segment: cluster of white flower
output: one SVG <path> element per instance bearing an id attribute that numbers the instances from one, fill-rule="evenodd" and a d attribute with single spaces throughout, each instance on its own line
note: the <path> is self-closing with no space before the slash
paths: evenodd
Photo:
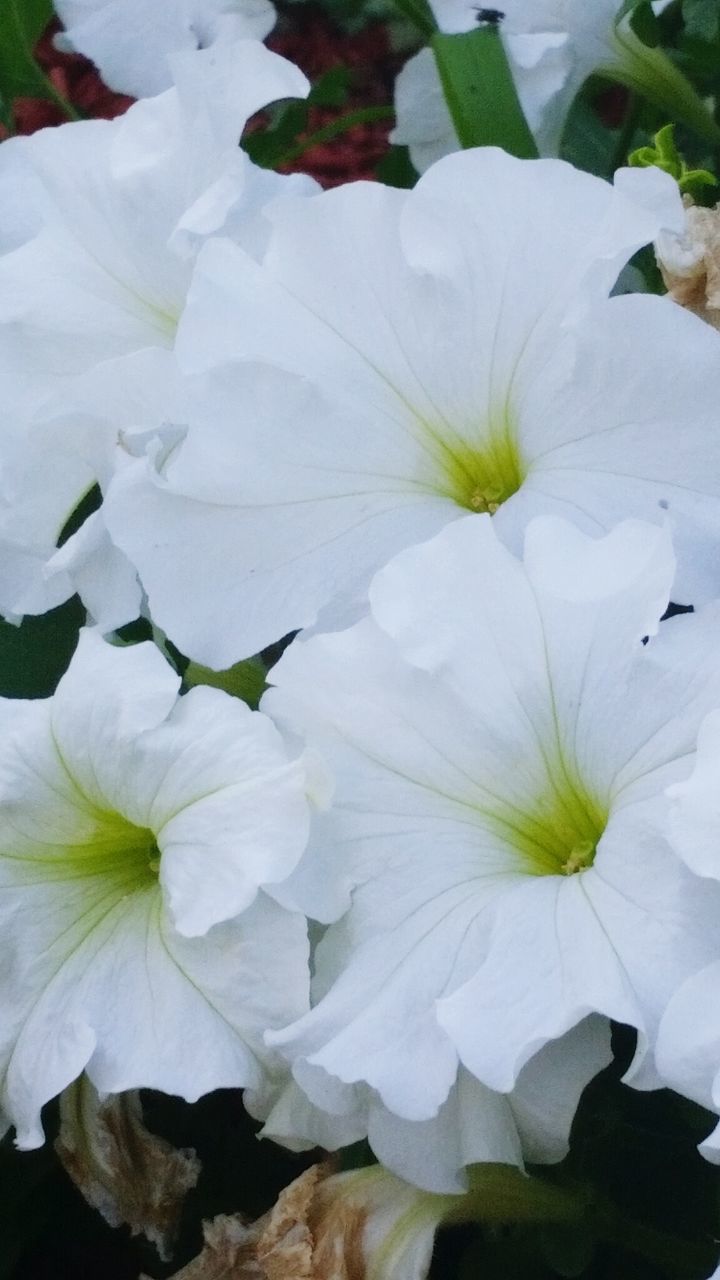
<path id="1" fill-rule="evenodd" d="M 674 180 L 657 170 L 621 171 L 614 186 L 555 160 L 520 161 L 490 147 L 445 156 L 409 191 L 360 182 L 322 193 L 311 180 L 259 170 L 236 145 L 247 118 L 267 103 L 307 93 L 303 74 L 255 40 L 232 40 L 242 15 L 223 2 L 205 7 L 212 47 L 178 3 L 172 88 L 137 102 L 121 120 L 72 123 L 0 147 L 0 180 L 8 191 L 0 249 L 0 360 L 7 405 L 0 459 L 0 610 L 7 619 L 44 611 L 79 592 L 90 620 L 53 698 L 0 702 L 1 1115 L 23 1149 L 42 1144 L 41 1107 L 84 1073 L 103 1096 L 146 1086 L 192 1099 L 219 1086 L 245 1087 L 247 1106 L 284 1145 L 335 1149 L 366 1137 L 386 1168 L 426 1192 L 452 1196 L 466 1189 L 466 1166 L 561 1160 L 582 1089 L 610 1061 L 610 1020 L 637 1029 L 637 1051 L 627 1081 L 638 1090 L 668 1085 L 720 1114 L 720 654 L 720 333 L 666 297 L 610 294 L 619 272 L 639 247 L 683 229 L 685 215 Z M 181 690 L 162 637 L 193 661 L 222 671 L 299 631 L 273 669 L 260 712 L 217 688 Z M 590 5 L 546 3 L 531 30 L 521 23 L 527 4 L 504 2 L 530 70 L 570 57 L 572 20 Z M 58 3 L 76 47 L 100 50 L 118 4 Z M 119 88 L 162 89 L 165 77 L 149 44 L 148 62 L 106 75 Z M 562 66 L 563 88 L 543 102 L 543 129 L 553 138 L 575 83 Z M 428 1211 L 422 1244 L 396 1275 L 424 1275 L 435 1217 Z M 142 614 L 160 643 L 122 644 L 115 632 Z M 96 485 L 97 509 L 63 542 L 67 520 Z M 661 622 L 670 600 L 695 610 Z M 618 5 L 592 5 L 593 25 Z M 251 13 L 266 30 L 270 5 Z M 720 1161 L 717 1133 L 703 1149 Z"/>

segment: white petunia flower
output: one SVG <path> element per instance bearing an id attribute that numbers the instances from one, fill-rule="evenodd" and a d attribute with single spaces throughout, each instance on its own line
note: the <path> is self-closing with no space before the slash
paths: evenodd
<path id="1" fill-rule="evenodd" d="M 137 97 L 152 96 L 172 85 L 171 57 L 178 53 L 242 39 L 263 40 L 275 24 L 276 14 L 271 0 L 155 0 L 149 5 L 146 0 L 55 0 L 55 8 L 66 30 L 55 40 L 59 48 L 83 54 L 94 62 L 106 84 L 115 91 Z"/>
<path id="2" fill-rule="evenodd" d="M 309 85 L 300 70 L 255 42 L 245 41 L 177 59 L 177 87 L 156 98 L 138 103 L 120 120 L 75 123 L 4 144 L 0 152 L 0 181 L 25 201 L 25 243 L 13 227 L 0 263 L 0 365 L 9 399 L 0 457 L 0 611 L 5 617 L 40 612 L 59 603 L 79 587 L 94 619 L 110 628 L 138 615 L 140 594 L 135 575 L 97 521 L 48 568 L 66 520 L 93 483 L 107 486 L 118 433 L 139 426 L 156 429 L 176 412 L 175 376 L 168 358 L 200 245 L 216 232 L 238 239 L 252 251 L 260 252 L 267 232 L 261 212 L 266 200 L 317 189 L 310 179 L 281 176 L 255 167 L 237 144 L 248 116 L 273 98 L 306 94 Z M 105 362 L 134 357 L 127 369 Z"/>
<path id="3" fill-rule="evenodd" d="M 509 1093 L 537 1051 L 596 1012 L 638 1029 L 638 1050 L 630 1077 L 641 1088 L 657 1084 L 651 1048 L 661 1012 L 678 985 L 716 954 L 720 932 L 720 892 L 688 871 L 668 844 L 666 786 L 688 775 L 699 722 L 720 696 L 716 608 L 670 621 L 645 645 L 665 607 L 674 566 L 666 531 L 629 521 L 596 541 L 556 518 L 537 519 L 527 528 L 524 565 L 502 546 L 487 515 L 454 523 L 427 544 L 405 551 L 375 578 L 371 592 L 372 616 L 344 632 L 294 642 L 274 669 L 264 706 L 298 732 L 332 765 L 336 783 L 332 809 L 320 816 L 308 853 L 282 891 L 283 900 L 330 924 L 317 952 L 313 1010 L 290 1027 L 267 1038 L 287 1056 L 297 1083 L 320 1106 L 327 1080 L 371 1086 L 392 1113 L 414 1122 L 434 1117 L 457 1080 L 459 1062 L 487 1087 Z"/>
<path id="4" fill-rule="evenodd" d="M 297 68 L 252 40 L 177 57 L 175 89 L 136 104 L 119 119 L 76 122 L 8 142 L 0 150 L 0 184 L 14 183 L 19 168 L 27 170 L 26 238 L 0 257 L 0 369 L 9 388 L 24 384 L 35 404 L 74 375 L 100 362 L 150 346 L 172 348 L 199 247 L 209 235 L 236 236 L 253 249 L 263 238 L 261 211 L 265 202 L 287 191 L 315 189 L 308 179 L 291 180 L 254 166 L 237 144 L 248 117 L 276 98 L 306 95 L 309 83 Z"/>
<path id="5" fill-rule="evenodd" d="M 622 191 L 557 161 L 522 162 L 489 148 L 450 156 L 433 167 L 410 193 L 362 183 L 273 207 L 274 234 L 262 266 L 229 244 L 214 241 L 202 253 L 178 341 L 178 360 L 198 380 L 191 386 L 185 439 L 172 451 L 124 469 L 110 488 L 104 511 L 112 539 L 138 569 L 155 620 L 184 652 L 211 666 L 224 668 L 299 627 L 335 624 L 347 602 L 364 599 L 371 575 L 402 547 L 422 540 L 469 511 L 494 511 L 498 534 L 516 551 L 531 516 L 555 511 L 598 533 L 627 516 L 673 520 L 680 555 L 675 599 L 693 602 L 720 592 L 720 435 L 716 430 L 720 350 L 718 335 L 664 299 L 642 296 L 606 298 L 619 270 L 636 247 L 682 209 L 674 181 L 656 169 L 626 171 Z"/>
<path id="6" fill-rule="evenodd" d="M 306 1092 L 292 1079 L 268 1080 L 263 1090 L 245 1095 L 246 1107 L 256 1118 L 265 1120 L 263 1135 L 297 1151 L 319 1147 L 332 1151 L 366 1138 L 380 1162 L 403 1179 L 429 1192 L 455 1194 L 468 1189 L 467 1167 L 477 1164 L 502 1164 L 521 1168 L 526 1164 L 556 1163 L 567 1155 L 570 1129 L 583 1088 L 611 1059 L 609 1027 L 605 1020 L 594 1015 L 543 1048 L 524 1066 L 512 1091 L 504 1094 L 489 1089 L 460 1065 L 456 1079 L 434 1117 L 423 1120 L 406 1120 L 385 1107 L 376 1090 L 364 1084 L 346 1084 L 322 1071 L 301 1072 Z"/>
<path id="7" fill-rule="evenodd" d="M 586 80 L 596 73 L 633 88 L 675 118 L 682 119 L 717 144 L 720 132 L 694 89 L 661 49 L 648 47 L 632 32 L 629 13 L 617 22 L 622 0 L 503 0 L 500 29 L 520 101 L 542 155 L 557 155 L 569 109 Z M 431 0 L 439 29 L 450 34 L 470 31 L 477 27 L 479 6 L 466 0 Z M 419 162 L 423 160 L 422 150 L 418 151 L 418 128 L 408 119 L 408 84 L 399 86 L 399 131 L 393 140 L 411 143 Z M 411 74 L 418 94 L 421 76 L 431 98 L 437 93 L 431 82 L 439 76 L 429 59 Z M 453 129 L 448 133 L 446 121 L 442 136 L 445 154 L 459 145 Z M 437 135 L 440 116 L 436 111 L 428 120 Z M 652 7 L 660 14 L 671 0 L 658 0 Z"/>
<path id="8" fill-rule="evenodd" d="M 701 972 L 692 976 L 671 999 L 661 1025 L 658 1046 L 658 1064 L 665 1083 L 720 1116 L 720 1002 L 718 995 L 720 976 L 720 951 L 716 948 L 712 963 Z M 718 783 L 720 772 L 720 711 L 712 710 L 700 729 L 695 767 L 690 779 L 671 788 L 672 801 L 670 835 L 673 846 L 691 869 L 709 884 L 720 879 L 720 809 Z M 720 1163 L 720 1129 L 719 1125 L 701 1145 L 701 1152 L 714 1163 Z"/>
<path id="9" fill-rule="evenodd" d="M 290 760 L 271 721 L 217 690 L 197 689 L 178 700 L 178 678 L 150 643 L 118 650 L 87 630 L 53 698 L 33 701 L 0 700 L 0 896 L 4 957 L 0 980 L 0 1111 L 15 1128 L 23 1149 L 41 1144 L 40 1108 L 84 1071 L 101 1094 L 149 1086 L 193 1100 L 218 1086 L 261 1086 L 267 1054 L 262 1034 L 306 1008 L 307 945 L 305 921 L 280 907 L 266 894 L 293 869 L 306 843 L 308 815 L 303 764 Z"/>

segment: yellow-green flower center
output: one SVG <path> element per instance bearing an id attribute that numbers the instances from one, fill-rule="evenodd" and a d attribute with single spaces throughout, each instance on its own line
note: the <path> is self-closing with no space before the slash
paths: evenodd
<path id="1" fill-rule="evenodd" d="M 573 875 L 593 865 L 598 844 L 608 821 L 608 808 L 569 770 L 562 765 L 550 782 L 546 791 L 522 807 L 509 806 L 490 815 L 491 823 L 498 837 L 508 844 L 519 854 L 526 871 L 534 875 Z"/>
<path id="2" fill-rule="evenodd" d="M 433 433 L 433 447 L 440 470 L 439 490 L 469 511 L 492 514 L 519 489 L 523 481 L 525 473 L 509 411 L 505 410 L 494 417 L 477 442 L 471 444 L 461 438 Z"/>
<path id="3" fill-rule="evenodd" d="M 94 830 L 84 830 L 82 839 L 76 843 L 69 841 L 58 849 L 58 854 L 42 860 L 44 879 L 79 879 L 101 877 L 122 883 L 126 892 L 146 888 L 156 883 L 160 862 L 160 854 L 153 831 L 135 825 L 118 813 L 91 809 Z"/>

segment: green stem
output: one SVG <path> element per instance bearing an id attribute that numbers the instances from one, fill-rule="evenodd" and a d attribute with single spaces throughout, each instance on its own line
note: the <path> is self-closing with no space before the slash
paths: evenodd
<path id="1" fill-rule="evenodd" d="M 720 128 L 691 84 L 662 50 L 644 45 L 631 30 L 622 27 L 615 32 L 615 43 L 618 53 L 618 60 L 604 68 L 598 68 L 598 72 L 638 92 L 655 106 L 668 113 L 670 118 L 682 122 L 716 147 L 720 145 Z"/>
<path id="2" fill-rule="evenodd" d="M 563 1184 L 545 1177 L 529 1176 L 511 1165 L 473 1165 L 469 1170 L 470 1191 L 465 1195 L 438 1197 L 437 1215 L 444 1227 L 475 1222 L 485 1226 L 523 1224 L 579 1224 L 597 1240 L 616 1245 L 650 1262 L 674 1280 L 708 1273 L 716 1262 L 715 1249 L 709 1245 L 676 1237 L 641 1222 L 628 1218 L 590 1186 Z"/>
<path id="3" fill-rule="evenodd" d="M 390 106 L 378 106 L 376 107 L 361 108 L 346 114 L 331 122 L 304 138 L 282 155 L 277 162 L 278 167 L 292 162 L 317 145 L 327 142 L 348 131 L 356 125 L 394 119 L 394 109 Z"/>
<path id="4" fill-rule="evenodd" d="M 492 1224 L 567 1222 L 583 1220 L 587 1207 L 587 1196 L 584 1190 L 573 1187 L 567 1188 L 534 1176 L 529 1176 L 513 1166 L 499 1164 L 473 1165 L 469 1171 L 470 1191 L 462 1197 L 446 1197 L 449 1209 L 443 1215 L 443 1225 L 477 1222 Z"/>

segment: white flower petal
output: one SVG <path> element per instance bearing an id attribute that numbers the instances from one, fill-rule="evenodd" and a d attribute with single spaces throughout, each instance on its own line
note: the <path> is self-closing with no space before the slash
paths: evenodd
<path id="1" fill-rule="evenodd" d="M 135 569 L 111 540 L 101 514 L 96 512 L 84 522 L 80 529 L 47 562 L 45 572 L 50 581 L 59 573 L 62 581 L 69 580 L 82 599 L 91 621 L 105 634 L 138 617 L 141 613 L 142 593 Z"/>
<path id="2" fill-rule="evenodd" d="M 170 86 L 172 57 L 182 51 L 205 47 L 218 41 L 227 42 L 241 38 L 262 40 L 274 26 L 275 7 L 267 0 L 160 0 L 149 10 L 143 0 L 57 0 L 56 9 L 64 25 L 63 44 L 94 61 L 107 85 L 117 92 L 141 98 L 158 93 Z"/>
<path id="3" fill-rule="evenodd" d="M 720 894 L 690 875 L 666 843 L 666 785 L 686 776 L 699 722 L 720 697 L 720 674 L 713 653 L 717 609 L 684 619 L 644 645 L 665 606 L 674 563 L 665 531 L 631 522 L 598 541 L 557 520 L 536 521 L 528 530 L 525 565 L 517 564 L 498 542 L 489 519 L 470 518 L 450 525 L 429 544 L 405 552 L 379 576 L 370 593 L 374 617 L 340 634 L 293 642 L 275 669 L 263 705 L 326 756 L 335 771 L 335 803 L 318 819 L 308 854 L 282 891 L 285 901 L 332 923 L 317 949 L 313 1011 L 270 1039 L 292 1064 L 294 1078 L 319 1106 L 329 1076 L 344 1086 L 369 1084 L 392 1113 L 413 1123 L 436 1115 L 453 1084 L 458 1058 L 487 1086 L 509 1092 L 536 1051 L 597 1012 L 637 1027 L 640 1042 L 632 1081 L 645 1087 L 655 1079 L 651 1051 L 661 1013 L 677 985 L 712 959 L 717 944 Z"/>
<path id="4" fill-rule="evenodd" d="M 105 514 L 113 540 L 137 567 L 155 619 L 193 658 L 222 668 L 302 626 L 337 625 L 348 602 L 361 608 L 369 579 L 392 555 L 473 510 L 496 511 L 497 530 L 516 552 L 529 519 L 543 510 L 570 516 L 583 529 L 602 532 L 626 516 L 672 521 L 682 559 L 678 589 L 697 601 L 718 591 L 715 550 L 720 513 L 713 449 L 718 337 L 658 299 L 605 297 L 620 265 L 666 216 L 559 162 L 522 162 L 491 149 L 450 157 L 427 173 L 412 193 L 359 183 L 306 200 L 276 202 L 266 212 L 275 225 L 262 266 L 227 242 L 213 241 L 202 251 L 178 337 L 178 362 L 192 377 L 184 439 L 169 459 L 140 461 L 113 484 Z M 640 325 L 652 354 L 638 365 L 633 346 Z"/>
<path id="5" fill-rule="evenodd" d="M 407 145 L 412 162 L 418 173 L 424 173 L 431 165 L 444 156 L 461 149 L 453 121 L 446 103 L 433 51 L 429 48 L 423 48 L 407 61 L 397 77 L 395 84 L 395 105 L 396 124 L 388 139 L 395 145 Z"/>
<path id="6" fill-rule="evenodd" d="M 179 681 L 154 645 L 114 648 L 86 630 L 53 699 L 24 702 L 0 700 L 0 899 L 6 960 L 0 979 L 0 1097 L 24 1147 L 41 1143 L 40 1107 L 86 1069 L 99 1092 L 114 1093 L 137 1087 L 159 1088 L 191 1099 L 220 1086 L 261 1088 L 267 1056 L 263 1032 L 302 1012 L 307 1004 L 307 932 L 304 917 L 288 913 L 257 890 L 262 881 L 281 878 L 301 854 L 307 826 L 302 765 L 289 763 L 276 730 L 264 717 L 216 690 L 199 690 L 176 703 Z"/>
<path id="7" fill-rule="evenodd" d="M 274 97 L 307 93 L 307 81 L 297 69 L 255 42 L 242 41 L 222 49 L 202 52 L 178 63 L 178 86 L 159 97 L 138 103 L 115 121 L 86 121 L 40 132 L 25 140 L 25 161 L 41 186 L 43 230 L 35 234 L 29 209 L 29 237 L 24 245 L 0 259 L 3 298 L 0 320 L 31 340 L 40 365 L 42 356 L 53 374 L 77 371 L 101 360 L 149 345 L 171 346 L 190 278 L 190 265 L 167 247 L 169 239 L 184 214 L 227 171 L 234 173 L 241 164 L 246 178 L 239 191 L 249 216 L 254 216 L 253 165 L 236 148 L 247 117 Z"/>
<path id="8" fill-rule="evenodd" d="M 602 1018 L 588 1018 L 561 1039 L 544 1047 L 523 1069 L 511 1094 L 490 1091 L 461 1066 L 448 1096 L 434 1118 L 410 1122 L 387 1109 L 375 1091 L 362 1085 L 345 1087 L 323 1072 L 303 1073 L 310 1096 L 290 1079 L 271 1094 L 251 1096 L 248 1106 L 252 1114 L 265 1120 L 263 1134 L 297 1151 L 318 1145 L 332 1151 L 365 1137 L 383 1165 L 407 1181 L 430 1192 L 447 1194 L 467 1191 L 466 1167 L 477 1163 L 507 1164 L 522 1168 L 524 1162 L 555 1163 L 567 1154 L 570 1128 L 580 1094 L 589 1080 L 610 1061 L 609 1027 Z"/>

